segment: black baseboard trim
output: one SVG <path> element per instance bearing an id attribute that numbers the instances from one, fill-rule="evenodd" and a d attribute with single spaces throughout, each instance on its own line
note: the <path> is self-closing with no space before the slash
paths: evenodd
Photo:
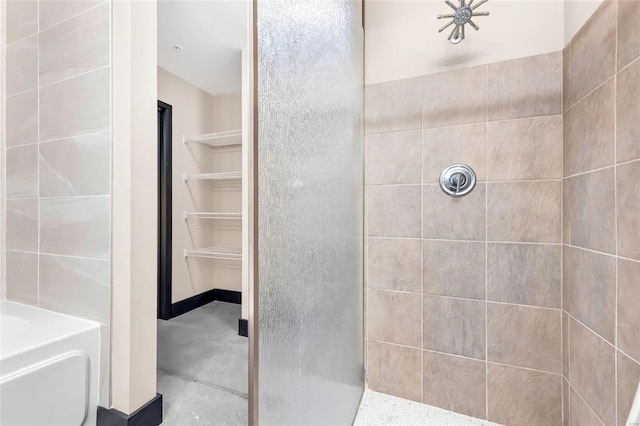
<path id="1" fill-rule="evenodd" d="M 109 409 L 102 407 L 98 407 L 97 414 L 97 426 L 158 426 L 163 422 L 162 403 L 162 395 L 158 394 L 153 399 L 141 407 L 130 415 L 125 414 L 113 408 Z"/>
<path id="2" fill-rule="evenodd" d="M 238 328 L 238 334 L 241 336 L 248 337 L 248 320 L 243 319 L 239 319 Z"/>
<path id="3" fill-rule="evenodd" d="M 237 304 L 241 304 L 241 292 L 218 289 L 213 289 L 198 295 L 193 296 L 187 299 L 172 304 L 172 318 L 179 316 L 210 303 L 214 301 L 220 301 Z"/>

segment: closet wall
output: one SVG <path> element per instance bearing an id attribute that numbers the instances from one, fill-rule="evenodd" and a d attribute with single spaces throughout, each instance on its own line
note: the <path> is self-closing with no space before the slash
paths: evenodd
<path id="1" fill-rule="evenodd" d="M 213 96 L 163 69 L 158 67 L 158 99 L 172 105 L 173 125 L 172 140 L 172 197 L 173 230 L 172 237 L 172 304 L 215 288 L 241 292 L 241 262 L 184 257 L 183 249 L 214 247 L 241 248 L 241 222 L 204 220 L 195 219 L 183 220 L 184 212 L 241 212 L 241 181 L 225 182 L 183 181 L 183 173 L 205 173 L 241 171 L 241 146 L 219 147 L 214 148 L 198 143 L 183 144 L 183 136 L 188 136 L 230 130 L 241 129 L 241 93 L 237 92 L 217 96 Z"/>

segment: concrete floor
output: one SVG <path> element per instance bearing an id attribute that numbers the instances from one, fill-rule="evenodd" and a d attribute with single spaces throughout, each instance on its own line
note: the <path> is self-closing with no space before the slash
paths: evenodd
<path id="1" fill-rule="evenodd" d="M 163 395 L 164 413 L 164 425 L 182 426 L 201 425 L 246 425 L 248 421 L 247 377 L 248 373 L 248 339 L 238 335 L 238 320 L 241 314 L 241 306 L 217 301 L 168 321 L 158 320 L 158 392 Z"/>

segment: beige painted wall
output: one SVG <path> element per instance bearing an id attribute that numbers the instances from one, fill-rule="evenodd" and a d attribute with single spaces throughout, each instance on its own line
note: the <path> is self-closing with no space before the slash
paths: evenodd
<path id="1" fill-rule="evenodd" d="M 183 212 L 241 212 L 241 182 L 214 183 L 205 181 L 183 182 L 183 173 L 202 173 L 236 171 L 241 170 L 241 146 L 211 147 L 205 144 L 192 143 L 183 144 L 183 136 L 195 135 L 241 128 L 241 92 L 213 96 L 163 69 L 158 68 L 158 99 L 172 105 L 173 123 L 172 191 L 173 236 L 172 302 L 177 302 L 214 288 L 241 291 L 241 262 L 196 258 L 184 258 L 183 253 L 184 248 L 202 248 L 215 246 L 241 248 L 241 221 L 183 220 Z"/>

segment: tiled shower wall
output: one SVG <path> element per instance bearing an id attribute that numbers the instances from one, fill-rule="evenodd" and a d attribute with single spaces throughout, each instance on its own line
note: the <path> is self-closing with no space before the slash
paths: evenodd
<path id="1" fill-rule="evenodd" d="M 369 86 L 366 93 L 367 322 L 367 380 L 371 389 L 505 424 L 550 425 L 562 422 L 561 286 L 562 122 L 562 54 L 556 53 Z M 455 163 L 464 163 L 474 168 L 479 182 L 472 193 L 456 200 L 444 194 L 437 183 L 443 168 Z"/>
<path id="2" fill-rule="evenodd" d="M 640 376 L 640 185 L 640 19 L 640 1 L 605 1 L 564 51 L 564 278 L 563 284 L 564 372 L 565 419 L 569 425 L 624 425 Z"/>
<path id="3" fill-rule="evenodd" d="M 6 298 L 98 322 L 102 325 L 101 352 L 101 404 L 108 404 L 108 362 L 110 303 L 110 124 L 110 2 L 49 0 L 37 1 L 11 0 L 6 3 L 7 20 L 6 39 L 6 198 Z"/>

